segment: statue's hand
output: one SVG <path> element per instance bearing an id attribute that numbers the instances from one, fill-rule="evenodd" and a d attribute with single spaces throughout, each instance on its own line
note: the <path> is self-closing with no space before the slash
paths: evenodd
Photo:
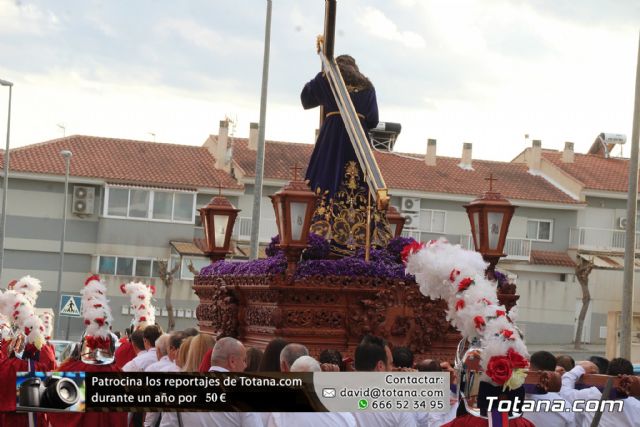
<path id="1" fill-rule="evenodd" d="M 319 53 L 322 49 L 324 42 L 324 36 L 322 35 L 318 35 L 316 39 L 316 45 L 317 53 Z"/>

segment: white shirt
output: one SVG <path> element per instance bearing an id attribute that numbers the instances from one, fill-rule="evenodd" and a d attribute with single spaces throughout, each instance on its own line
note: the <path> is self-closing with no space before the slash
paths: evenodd
<path id="1" fill-rule="evenodd" d="M 272 413 L 270 416 L 266 425 L 268 427 L 291 427 L 289 426 L 299 427 L 356 427 L 356 422 L 354 416 L 350 413 L 342 413 L 338 412 L 334 413 L 326 412 L 313 413 L 293 412 L 291 413 Z"/>
<path id="2" fill-rule="evenodd" d="M 156 351 L 154 347 L 149 348 L 151 349 L 140 351 L 136 356 L 136 357 L 123 366 L 122 371 L 125 372 L 140 372 L 144 371 L 147 366 L 158 361 Z"/>
<path id="3" fill-rule="evenodd" d="M 450 410 L 447 412 L 414 412 L 416 419 L 417 427 L 439 427 L 455 419 L 459 403 L 456 393 L 450 392 Z"/>
<path id="4" fill-rule="evenodd" d="M 193 413 L 183 412 L 180 415 L 183 427 L 264 427 L 263 423 L 258 413 L 224 412 L 197 412 Z M 177 413 L 170 412 L 162 413 L 162 419 L 159 427 L 175 427 L 179 426 Z"/>
<path id="5" fill-rule="evenodd" d="M 167 355 L 166 355 L 156 362 L 151 364 L 144 369 L 145 372 L 180 372 L 180 368 L 172 361 L 171 361 Z"/>
<path id="6" fill-rule="evenodd" d="M 530 421 L 536 426 L 542 426 L 575 427 L 575 414 L 572 412 L 534 411 L 536 412 L 523 412 L 523 418 L 524 418 Z M 558 393 L 554 392 L 548 392 L 544 394 L 526 394 L 524 399 L 538 401 L 565 400 L 565 407 L 569 407 L 572 405 Z"/>
<path id="7" fill-rule="evenodd" d="M 361 412 L 356 412 L 352 413 L 356 420 L 356 425 L 360 427 L 417 427 L 415 416 L 412 412 L 372 412 L 363 411 Z"/>
<path id="8" fill-rule="evenodd" d="M 625 399 L 619 399 L 624 403 L 622 412 L 610 412 L 609 404 L 605 405 L 605 410 L 600 420 L 599 426 L 604 427 L 630 427 L 637 426 L 640 418 L 640 403 L 635 397 L 629 397 Z M 575 383 L 585 372 L 584 367 L 577 365 L 570 371 L 565 373 L 562 378 L 562 388 L 560 393 L 565 399 L 571 403 L 576 399 L 593 400 L 601 400 L 602 394 L 597 387 L 591 387 L 580 390 L 575 390 Z M 590 427 L 592 421 L 595 415 L 595 412 L 575 412 L 576 426 L 581 427 Z"/>

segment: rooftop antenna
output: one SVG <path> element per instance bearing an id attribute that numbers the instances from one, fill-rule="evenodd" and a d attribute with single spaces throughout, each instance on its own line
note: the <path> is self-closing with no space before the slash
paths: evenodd
<path id="1" fill-rule="evenodd" d="M 148 132 L 148 134 L 153 136 L 153 141 L 156 142 L 156 133 L 152 132 Z"/>
<path id="2" fill-rule="evenodd" d="M 66 125 L 62 123 L 58 123 L 57 126 L 57 127 L 61 129 L 63 133 L 63 137 L 66 137 Z"/>
<path id="3" fill-rule="evenodd" d="M 235 114 L 233 118 L 229 115 L 225 113 L 225 121 L 227 121 L 229 125 L 229 136 L 234 136 L 235 134 L 236 129 L 237 125 L 237 114 Z"/>

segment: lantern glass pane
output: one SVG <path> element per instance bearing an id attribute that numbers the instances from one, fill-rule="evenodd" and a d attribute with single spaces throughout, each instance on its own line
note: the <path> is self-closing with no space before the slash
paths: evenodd
<path id="1" fill-rule="evenodd" d="M 394 237 L 396 236 L 396 232 L 398 224 L 390 222 L 391 233 Z"/>
<path id="2" fill-rule="evenodd" d="M 280 236 L 280 242 L 283 243 L 283 236 L 286 234 L 285 229 L 285 225 L 283 212 L 284 212 L 282 200 L 278 198 L 275 204 L 274 202 L 274 206 L 276 210 L 277 220 L 278 226 L 279 224 L 278 231 L 278 232 Z"/>
<path id="3" fill-rule="evenodd" d="M 504 216 L 504 212 L 488 212 L 488 227 L 489 249 L 492 250 L 497 250 L 498 246 L 500 234 L 500 230 L 502 225 L 502 221 Z"/>
<path id="4" fill-rule="evenodd" d="M 223 214 L 214 215 L 214 243 L 216 248 L 221 248 L 224 246 L 226 233 L 229 220 L 229 215 Z"/>
<path id="5" fill-rule="evenodd" d="M 290 204 L 291 214 L 291 226 L 292 240 L 298 241 L 302 240 L 304 231 L 303 228 L 305 220 L 305 216 L 307 205 L 307 203 L 303 202 L 291 202 Z"/>
<path id="6" fill-rule="evenodd" d="M 479 217 L 480 213 L 478 212 L 474 212 L 472 216 L 473 220 L 474 237 L 475 243 L 475 250 L 479 250 L 481 242 L 480 241 L 480 236 Z"/>

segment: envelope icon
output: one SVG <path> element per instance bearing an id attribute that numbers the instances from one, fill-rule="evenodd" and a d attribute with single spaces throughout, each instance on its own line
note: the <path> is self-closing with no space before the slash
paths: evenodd
<path id="1" fill-rule="evenodd" d="M 322 392 L 324 398 L 333 398 L 336 396 L 336 392 L 335 388 L 324 388 Z"/>

